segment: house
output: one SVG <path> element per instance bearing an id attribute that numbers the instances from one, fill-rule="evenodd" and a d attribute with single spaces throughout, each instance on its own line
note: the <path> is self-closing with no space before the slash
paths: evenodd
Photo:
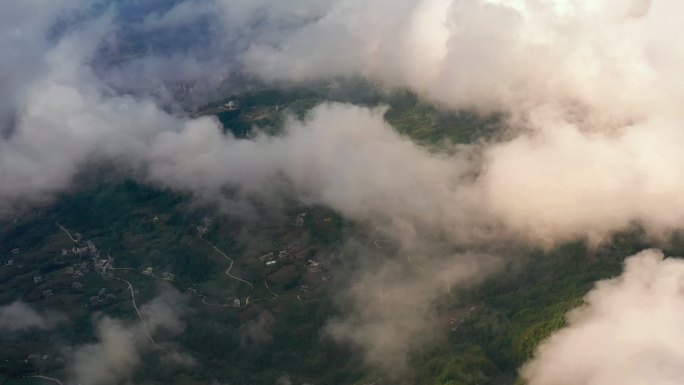
<path id="1" fill-rule="evenodd" d="M 92 241 L 88 240 L 87 242 L 86 240 L 86 246 L 91 253 L 97 253 L 97 249 Z"/>
<path id="2" fill-rule="evenodd" d="M 145 268 L 142 272 L 142 274 L 149 275 L 153 275 L 153 270 L 155 270 L 151 267 L 149 267 Z"/>
<path id="3" fill-rule="evenodd" d="M 162 279 L 169 281 L 173 281 L 174 279 L 174 274 L 167 272 L 165 272 L 161 274 Z"/>
<path id="4" fill-rule="evenodd" d="M 43 277 L 39 275 L 35 275 L 33 278 L 34 283 L 39 283 L 43 281 Z"/>
<path id="5" fill-rule="evenodd" d="M 53 290 L 49 289 L 45 289 L 47 290 L 43 290 L 43 292 L 42 292 L 44 297 L 49 297 L 54 295 Z"/>
<path id="6" fill-rule="evenodd" d="M 78 290 L 79 290 L 83 289 L 84 285 L 81 283 L 77 281 L 76 281 L 72 283 L 72 288 Z"/>
<path id="7" fill-rule="evenodd" d="M 307 270 L 312 273 L 320 272 L 322 270 L 321 263 L 317 260 L 315 258 L 313 259 L 308 259 L 308 266 Z"/>
<path id="8" fill-rule="evenodd" d="M 277 262 L 278 261 L 272 260 L 274 261 L 270 261 L 266 262 L 266 266 L 275 266 Z"/>
<path id="9" fill-rule="evenodd" d="M 280 252 L 279 250 L 278 258 L 282 258 L 286 257 L 289 253 L 287 250 L 281 250 Z"/>
<path id="10" fill-rule="evenodd" d="M 94 266 L 95 264 L 95 269 L 98 269 L 104 272 L 109 262 L 110 261 L 103 259 L 99 260 L 95 260 Z"/>
<path id="11" fill-rule="evenodd" d="M 25 363 L 27 363 L 31 361 L 35 361 L 40 359 L 41 355 L 36 353 L 32 353 L 34 354 L 29 354 L 25 360 Z"/>
<path id="12" fill-rule="evenodd" d="M 5 265 L 8 266 L 12 266 L 14 263 L 14 259 L 10 259 L 6 261 Z"/>
<path id="13" fill-rule="evenodd" d="M 67 249 L 63 249 L 61 250 L 62 256 L 66 256 L 68 252 L 68 251 Z"/>
<path id="14" fill-rule="evenodd" d="M 266 261 L 270 261 L 273 260 L 274 254 L 274 252 L 270 252 L 265 254 L 264 254 L 259 258 L 262 262 Z"/>
<path id="15" fill-rule="evenodd" d="M 15 248 L 11 250 L 11 253 L 15 255 L 19 254 L 20 253 L 20 249 L 19 248 Z"/>
<path id="16" fill-rule="evenodd" d="M 79 248 L 74 247 L 72 250 L 74 253 L 80 256 L 88 255 L 89 249 L 87 246 L 82 246 L 84 247 L 77 247 Z"/>
<path id="17" fill-rule="evenodd" d="M 239 308 L 241 306 L 241 302 L 239 298 L 235 298 L 233 301 L 233 307 L 235 308 Z"/>

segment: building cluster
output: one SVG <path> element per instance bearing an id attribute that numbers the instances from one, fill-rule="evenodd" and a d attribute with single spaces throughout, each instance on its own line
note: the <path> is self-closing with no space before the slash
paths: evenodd
<path id="1" fill-rule="evenodd" d="M 220 112 L 227 111 L 231 111 L 238 110 L 239 108 L 239 103 L 235 100 L 231 100 L 224 104 L 216 108 Z"/>
<path id="2" fill-rule="evenodd" d="M 111 258 L 103 259 L 100 252 L 92 241 L 88 240 L 89 241 L 79 241 L 70 251 L 79 257 L 80 261 L 65 269 L 65 274 L 72 275 L 75 279 L 83 276 L 91 271 L 91 266 L 93 271 L 96 271 L 104 275 L 108 267 L 110 267 L 113 261 Z M 67 255 L 69 251 L 62 249 L 62 256 Z"/>
<path id="3" fill-rule="evenodd" d="M 33 353 L 27 356 L 24 361 L 26 363 L 37 362 L 35 361 L 45 360 L 49 359 L 50 355 L 47 354 Z"/>
<path id="4" fill-rule="evenodd" d="M 290 250 L 286 249 L 276 251 L 271 251 L 266 253 L 259 257 L 259 260 L 267 266 L 274 266 L 277 264 L 277 260 L 282 259 L 288 258 L 290 255 Z"/>
<path id="5" fill-rule="evenodd" d="M 3 261 L 2 262 L 2 266 L 16 266 L 17 268 L 21 268 L 24 266 L 20 264 L 16 264 L 16 257 L 10 257 Z M 18 256 L 21 252 L 20 248 L 15 248 L 11 250 L 11 255 L 14 256 Z"/>
<path id="6" fill-rule="evenodd" d="M 307 271 L 310 273 L 317 273 L 322 271 L 322 262 L 315 257 L 314 257 L 307 259 Z"/>
<path id="7" fill-rule="evenodd" d="M 199 234 L 203 235 L 207 233 L 213 221 L 209 218 L 208 217 L 204 217 L 201 222 L 196 228 Z"/>
<path id="8" fill-rule="evenodd" d="M 110 256 L 106 259 L 102 258 L 100 252 L 91 240 L 84 241 L 80 240 L 70 249 L 62 249 L 60 256 L 55 258 L 54 262 L 64 264 L 62 257 L 69 255 L 71 253 L 78 256 L 80 260 L 67 267 L 63 270 L 65 274 L 75 279 L 81 278 L 92 271 L 98 272 L 105 280 L 112 277 L 112 273 L 107 273 L 107 269 L 112 266 L 113 260 Z M 76 280 L 72 282 L 71 288 L 77 290 L 82 290 L 85 286 L 80 282 Z M 47 289 L 43 291 L 43 297 L 49 297 L 55 294 L 52 290 Z M 39 284 L 44 281 L 43 277 L 39 275 L 33 277 L 34 283 Z M 93 296 L 89 300 L 93 305 Z M 113 294 L 106 298 L 114 298 Z"/>

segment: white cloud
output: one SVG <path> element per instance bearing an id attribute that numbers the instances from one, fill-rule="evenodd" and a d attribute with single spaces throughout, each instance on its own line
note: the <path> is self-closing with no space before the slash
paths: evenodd
<path id="1" fill-rule="evenodd" d="M 13 332 L 21 332 L 31 330 L 48 330 L 67 320 L 66 316 L 62 313 L 51 311 L 46 311 L 42 312 L 35 309 L 31 306 L 21 301 L 16 301 L 11 304 L 0 307 L 0 331 Z"/>
<path id="2" fill-rule="evenodd" d="M 679 384 L 684 378 L 684 336 L 681 325 L 684 320 L 684 295 L 681 288 L 684 277 L 684 260 L 664 257 L 660 250 L 646 250 L 626 260 L 623 274 L 616 278 L 598 282 L 595 287 L 585 298 L 586 304 L 568 314 L 566 327 L 555 333 L 539 346 L 532 360 L 521 369 L 521 375 L 529 385 L 586 385 Z"/>
<path id="3" fill-rule="evenodd" d="M 96 328 L 97 342 L 77 346 L 71 354 L 71 360 L 68 370 L 70 374 L 71 382 L 78 384 L 104 385 L 124 383 L 128 382 L 142 362 L 144 355 L 153 349 L 159 349 L 158 344 L 151 342 L 151 337 L 158 331 L 163 329 L 174 334 L 182 332 L 184 326 L 179 317 L 184 313 L 186 298 L 173 289 L 165 289 L 160 296 L 141 306 L 144 321 L 139 320 L 131 323 L 105 316 L 96 320 Z M 190 365 L 193 361 L 191 357 L 173 350 L 165 350 L 159 354 L 167 356 L 178 364 Z"/>

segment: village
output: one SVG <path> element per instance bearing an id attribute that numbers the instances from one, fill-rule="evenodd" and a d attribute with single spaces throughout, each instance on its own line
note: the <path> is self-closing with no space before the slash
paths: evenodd
<path id="1" fill-rule="evenodd" d="M 134 316 L 143 319 L 137 308 L 136 302 L 145 300 L 159 283 L 169 284 L 188 294 L 196 306 L 232 313 L 241 319 L 261 309 L 285 309 L 282 304 L 315 302 L 322 295 L 321 290 L 331 279 L 323 249 L 301 238 L 308 220 L 315 220 L 306 212 L 301 210 L 281 225 L 286 236 L 276 243 L 280 246 L 249 255 L 230 256 L 207 238 L 216 232 L 216 221 L 208 216 L 200 217 L 197 224 L 192 226 L 195 233 L 194 248 L 206 250 L 206 257 L 219 264 L 225 261 L 222 277 L 217 277 L 211 282 L 196 282 L 186 286 L 189 278 L 181 272 L 170 269 L 174 264 L 145 263 L 153 260 L 143 259 L 136 266 L 129 257 L 124 264 L 105 247 L 100 247 L 98 239 L 84 235 L 88 229 L 79 228 L 80 233 L 53 221 L 53 231 L 46 240 L 44 248 L 14 247 L 0 258 L 0 285 L 4 275 L 14 284 L 13 292 L 29 303 L 40 308 L 55 308 L 73 315 L 87 316 L 101 312 L 127 313 L 134 309 Z M 38 376 L 48 368 L 59 366 L 63 359 L 58 351 L 39 344 L 29 350 L 13 353 L 5 359 L 20 359 L 27 367 L 28 372 Z M 142 219 L 142 223 L 148 223 L 154 226 L 164 226 L 169 216 L 154 214 Z M 329 218 L 318 218 L 323 225 L 330 223 Z"/>
<path id="2" fill-rule="evenodd" d="M 115 259 L 108 253 L 105 257 L 92 240 L 84 239 L 78 232 L 74 235 L 61 225 L 56 224 L 73 243 L 72 248 L 62 248 L 58 255 L 53 257 L 50 272 L 44 273 L 37 272 L 31 276 L 34 285 L 41 288 L 40 293 L 43 298 L 53 297 L 61 292 L 80 293 L 97 290 L 97 294 L 87 297 L 87 306 L 94 307 L 115 303 L 119 299 L 115 293 L 109 292 L 105 287 L 89 288 L 87 277 L 94 275 L 105 281 L 120 279 L 114 275 L 114 271 L 136 271 L 130 267 L 114 267 Z M 264 274 L 277 280 L 285 276 L 291 275 L 291 267 L 303 260 L 305 272 L 309 277 L 318 276 L 318 282 L 325 283 L 331 276 L 324 274 L 324 262 L 316 255 L 304 257 L 302 244 L 295 242 L 282 249 L 269 251 L 259 256 L 258 260 L 264 268 Z M 264 282 L 264 289 L 274 297 L 251 298 L 251 293 L 254 289 L 254 284 L 230 273 L 234 261 L 224 254 L 230 263 L 225 275 L 250 286 L 250 295 L 242 298 L 237 296 L 227 297 L 228 304 L 212 304 L 207 301 L 208 295 L 199 293 L 194 285 L 186 290 L 201 298 L 203 304 L 207 305 L 238 308 L 246 306 L 252 301 L 272 300 L 288 296 L 284 294 L 276 294 L 268 284 L 268 277 Z M 173 283 L 176 277 L 174 273 L 167 271 L 159 271 L 154 267 L 148 266 L 138 271 L 143 276 Z M 9 268 L 24 269 L 21 248 L 11 249 L 11 257 L 2 260 L 2 265 Z M 196 228 L 199 237 L 206 235 L 213 222 L 212 218 L 204 217 Z M 303 301 L 301 294 L 311 293 L 311 284 L 306 282 L 299 285 L 300 294 L 294 293 L 293 297 Z M 301 227 L 304 223 L 307 213 L 302 211 L 296 217 L 293 223 L 294 227 Z M 67 285 L 63 285 L 63 279 L 52 283 L 52 276 L 56 273 L 71 280 Z M 159 216 L 154 216 L 151 221 L 156 224 L 159 220 Z"/>

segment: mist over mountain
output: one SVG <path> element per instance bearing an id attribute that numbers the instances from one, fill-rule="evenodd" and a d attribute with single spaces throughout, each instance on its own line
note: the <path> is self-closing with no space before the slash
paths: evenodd
<path id="1" fill-rule="evenodd" d="M 257 222 L 260 210 L 285 211 L 295 201 L 302 207 L 323 207 L 391 244 L 363 245 L 357 234 L 347 234 L 332 254 L 357 266 L 339 271 L 341 286 L 333 301 L 342 311 L 328 319 L 320 334 L 359 350 L 365 363 L 396 382 L 407 369 L 416 349 L 445 337 L 438 330 L 445 293 L 467 291 L 519 262 L 518 250 L 548 250 L 581 239 L 596 254 L 618 235 L 639 228 L 646 243 L 667 246 L 684 222 L 684 168 L 682 116 L 684 50 L 675 43 L 684 4 L 673 0 L 570 1 L 552 0 L 327 0 L 281 1 L 259 0 L 98 1 L 78 0 L 51 2 L 33 0 L 0 4 L 0 99 L 0 216 L 7 221 L 50 206 L 81 190 L 80 177 L 101 172 L 190 199 L 197 207 L 211 207 L 218 216 L 240 215 Z M 667 383 L 681 377 L 673 368 L 670 377 L 651 377 L 659 357 L 666 356 L 674 369 L 677 352 L 648 337 L 648 328 L 679 319 L 674 309 L 679 294 L 648 289 L 651 285 L 668 287 L 678 263 L 649 251 L 627 260 L 622 278 L 597 284 L 580 309 L 569 313 L 567 327 L 542 344 L 520 374 L 530 384 L 618 384 L 627 380 L 614 368 L 633 363 L 627 355 L 615 357 L 611 353 L 632 337 L 640 343 L 630 345 L 645 367 L 632 374 L 648 383 Z M 104 317 L 97 324 L 99 341 L 74 351 L 75 363 L 96 360 L 87 370 L 71 369 L 72 377 L 90 383 L 119 383 L 130 378 L 148 345 L 138 341 L 144 327 Z M 446 116 L 496 117 L 496 132 L 462 144 L 443 138 L 428 146 L 400 130 L 401 119 L 392 121 L 392 98 L 404 92 Z M 283 90 L 316 87 L 316 96 L 297 99 L 303 110 L 286 109 L 273 132 L 253 122 L 273 112 L 281 113 L 281 105 L 226 107 L 241 95 L 271 87 Z M 52 329 L 57 323 L 21 301 L 0 308 L 0 330 Z M 322 96 L 351 81 L 362 81 L 378 95 L 375 103 L 328 100 Z M 220 117 L 237 110 L 250 116 L 249 135 L 237 135 Z M 670 299 L 657 307 L 658 320 L 631 315 L 635 303 Z M 611 330 L 610 343 L 590 349 L 581 343 L 598 332 Z M 264 311 L 252 322 L 270 342 L 271 313 Z M 124 369 L 99 378 L 105 364 L 126 358 Z M 575 350 L 595 349 L 597 360 L 566 354 L 566 345 Z M 225 98 L 214 114 L 202 113 L 202 107 Z M 648 274 L 648 285 L 630 285 L 641 274 Z M 614 299 L 625 307 L 604 309 Z M 109 344 L 123 341 L 122 352 Z M 610 326 L 624 318 L 625 327 Z"/>

